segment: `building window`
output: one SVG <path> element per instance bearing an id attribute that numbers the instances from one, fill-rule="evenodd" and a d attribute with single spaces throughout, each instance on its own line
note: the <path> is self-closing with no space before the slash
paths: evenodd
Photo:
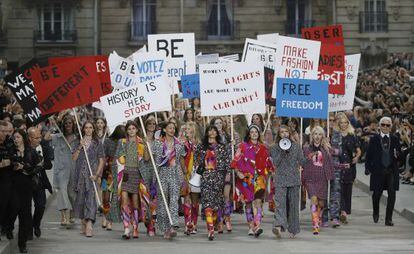
<path id="1" fill-rule="evenodd" d="M 369 32 L 388 32 L 388 14 L 386 10 L 385 0 L 364 0 L 364 11 L 360 13 L 360 33 Z"/>
<path id="2" fill-rule="evenodd" d="M 311 0 L 287 0 L 287 21 L 285 25 L 285 30 L 286 34 L 291 35 L 300 35 L 302 28 L 312 27 L 314 25 L 314 21 L 310 18 L 312 17 Z"/>
<path id="3" fill-rule="evenodd" d="M 207 15 L 208 19 L 207 24 L 207 31 L 208 39 L 221 39 L 232 38 L 234 30 L 233 23 L 234 25 L 233 18 L 233 8 L 231 0 L 211 0 L 208 4 Z"/>
<path id="4" fill-rule="evenodd" d="M 43 41 L 66 42 L 76 41 L 76 31 L 74 31 L 73 26 L 74 21 L 73 16 L 72 8 L 68 4 L 64 4 L 64 2 L 49 2 L 41 5 L 39 9 L 39 30 L 37 31 L 36 40 L 39 42 Z"/>
<path id="5" fill-rule="evenodd" d="M 150 34 L 156 33 L 156 0 L 133 0 L 132 16 L 131 31 L 131 40 L 145 39 L 149 33 Z"/>

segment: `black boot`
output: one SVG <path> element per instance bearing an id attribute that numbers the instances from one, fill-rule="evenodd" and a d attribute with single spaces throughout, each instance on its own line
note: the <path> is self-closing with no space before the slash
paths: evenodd
<path id="1" fill-rule="evenodd" d="M 27 253 L 28 251 L 26 245 L 19 245 L 19 249 L 20 253 Z"/>

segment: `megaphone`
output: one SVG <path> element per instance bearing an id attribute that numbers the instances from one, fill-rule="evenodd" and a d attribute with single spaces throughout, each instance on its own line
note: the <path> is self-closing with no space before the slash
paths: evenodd
<path id="1" fill-rule="evenodd" d="M 201 175 L 196 172 L 194 172 L 194 173 L 190 179 L 189 182 L 190 185 L 194 187 L 199 188 L 201 185 Z"/>
<path id="2" fill-rule="evenodd" d="M 281 139 L 279 142 L 279 146 L 282 150 L 286 151 L 290 149 L 292 145 L 291 141 L 289 140 L 291 139 L 285 138 Z"/>

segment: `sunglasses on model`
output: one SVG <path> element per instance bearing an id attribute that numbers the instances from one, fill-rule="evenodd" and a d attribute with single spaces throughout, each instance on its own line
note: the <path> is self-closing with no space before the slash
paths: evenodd
<path id="1" fill-rule="evenodd" d="M 391 127 L 391 124 L 381 124 L 382 127 Z"/>

